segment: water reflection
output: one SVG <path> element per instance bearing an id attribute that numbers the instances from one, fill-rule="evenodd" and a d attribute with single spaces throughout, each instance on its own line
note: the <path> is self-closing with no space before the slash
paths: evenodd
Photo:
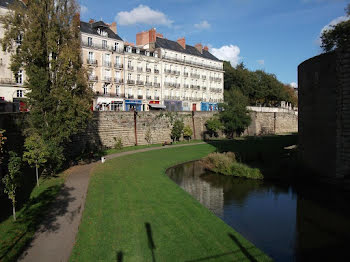
<path id="1" fill-rule="evenodd" d="M 257 180 L 248 180 L 216 175 L 205 171 L 200 162 L 191 162 L 169 169 L 167 173 L 171 179 L 219 217 L 277 261 L 334 261 L 338 259 L 350 261 L 350 256 L 346 250 L 350 239 L 350 213 L 348 205 L 350 199 L 348 194 L 334 191 L 330 192 L 328 188 L 324 188 L 313 184 L 296 186 L 281 184 Z"/>

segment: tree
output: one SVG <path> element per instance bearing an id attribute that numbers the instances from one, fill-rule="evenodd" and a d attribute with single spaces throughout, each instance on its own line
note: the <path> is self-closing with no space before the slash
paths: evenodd
<path id="1" fill-rule="evenodd" d="M 34 0 L 29 2 L 25 8 L 21 2 L 11 7 L 12 12 L 1 18 L 5 33 L 1 43 L 4 51 L 12 51 L 11 64 L 11 69 L 15 75 L 20 70 L 26 70 L 26 87 L 30 90 L 27 94 L 30 111 L 28 119 L 28 134 L 37 133 L 43 140 L 47 146 L 49 154 L 48 160 L 53 168 L 61 165 L 64 159 L 64 147 L 73 135 L 84 129 L 91 115 L 90 106 L 92 98 L 92 91 L 88 88 L 86 73 L 82 66 L 80 51 L 80 19 L 78 13 L 79 8 L 75 0 Z M 21 41 L 17 41 L 20 35 Z"/>
<path id="2" fill-rule="evenodd" d="M 214 116 L 206 121 L 205 125 L 207 130 L 207 132 L 211 138 L 213 136 L 218 137 L 218 131 L 222 129 L 223 128 L 222 124 L 219 119 L 218 117 Z"/>
<path id="3" fill-rule="evenodd" d="M 250 116 L 246 108 L 248 104 L 248 98 L 243 95 L 241 91 L 236 89 L 233 89 L 225 92 L 225 99 L 226 103 L 220 104 L 219 107 L 223 108 L 219 115 L 220 120 L 223 124 L 224 130 L 227 136 L 230 138 L 234 137 L 236 135 L 240 136 L 249 125 L 251 121 Z"/>
<path id="4" fill-rule="evenodd" d="M 2 163 L 3 155 L 4 151 L 4 147 L 5 141 L 8 139 L 4 136 L 5 130 L 1 130 L 0 128 L 0 166 Z"/>
<path id="5" fill-rule="evenodd" d="M 48 147 L 47 146 L 43 140 L 38 134 L 34 133 L 26 138 L 24 145 L 24 146 L 27 151 L 24 152 L 23 156 L 23 160 L 27 162 L 30 166 L 35 167 L 36 171 L 36 178 L 37 186 L 39 186 L 39 178 L 38 171 L 41 166 L 47 162 L 47 158 L 49 157 Z"/>
<path id="6" fill-rule="evenodd" d="M 178 119 L 174 122 L 171 132 L 171 138 L 172 138 L 174 142 L 179 140 L 183 132 L 184 126 L 184 125 L 183 121 L 182 121 Z"/>
<path id="7" fill-rule="evenodd" d="M 321 35 L 321 48 L 325 51 L 323 52 L 328 52 L 333 50 L 337 48 L 350 47 L 350 5 L 349 3 L 346 9 L 345 8 L 347 15 L 347 20 L 331 26 L 331 28 L 329 29 L 324 30 Z"/>
<path id="8" fill-rule="evenodd" d="M 152 136 L 151 129 L 152 128 L 148 127 L 145 134 L 145 139 L 148 144 L 151 144 L 152 142 Z"/>
<path id="9" fill-rule="evenodd" d="M 8 168 L 8 173 L 4 176 L 2 180 L 4 184 L 4 191 L 8 196 L 12 203 L 13 211 L 13 218 L 16 222 L 16 212 L 15 208 L 16 202 L 16 190 L 20 183 L 20 177 L 21 159 L 22 158 L 18 157 L 16 153 L 10 150 L 9 154 L 10 158 L 9 157 Z"/>
<path id="10" fill-rule="evenodd" d="M 185 139 L 190 140 L 193 134 L 193 132 L 190 126 L 188 125 L 186 125 L 183 130 L 183 135 Z"/>

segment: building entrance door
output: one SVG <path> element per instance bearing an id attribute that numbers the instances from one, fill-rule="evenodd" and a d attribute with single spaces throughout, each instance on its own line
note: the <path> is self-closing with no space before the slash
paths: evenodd
<path id="1" fill-rule="evenodd" d="M 192 104 L 192 111 L 196 111 L 196 104 Z"/>

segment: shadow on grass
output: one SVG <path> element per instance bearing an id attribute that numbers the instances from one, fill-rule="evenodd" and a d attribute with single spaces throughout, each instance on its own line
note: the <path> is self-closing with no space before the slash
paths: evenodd
<path id="1" fill-rule="evenodd" d="M 47 188 L 36 196 L 29 199 L 22 209 L 18 213 L 17 221 L 10 224 L 8 228 L 5 229 L 6 232 L 0 232 L 6 238 L 1 242 L 0 253 L 0 261 L 14 261 L 21 255 L 23 251 L 30 247 L 30 243 L 34 239 L 34 235 L 37 231 L 42 232 L 53 232 L 58 230 L 60 226 L 57 222 L 57 217 L 65 214 L 68 212 L 67 208 L 69 203 L 75 199 L 69 195 L 72 188 L 68 188 L 62 185 L 55 185 Z M 72 212 L 71 216 L 74 216 L 76 212 Z M 57 196 L 57 200 L 53 202 L 53 201 Z"/>
<path id="2" fill-rule="evenodd" d="M 155 255 L 154 251 L 156 248 L 153 238 L 152 230 L 151 225 L 150 223 L 146 222 L 145 225 L 145 227 L 147 235 L 148 242 L 148 246 L 151 252 L 152 256 L 152 261 L 155 262 L 156 262 Z"/>

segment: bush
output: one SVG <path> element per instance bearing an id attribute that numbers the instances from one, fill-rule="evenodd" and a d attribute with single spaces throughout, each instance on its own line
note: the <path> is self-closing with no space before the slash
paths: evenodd
<path id="1" fill-rule="evenodd" d="M 218 131 L 222 129 L 222 124 L 218 118 L 217 117 L 213 117 L 209 119 L 208 119 L 205 124 L 207 131 L 210 137 L 218 137 Z"/>
<path id="2" fill-rule="evenodd" d="M 263 179 L 263 175 L 261 174 L 260 170 L 255 168 L 251 168 L 245 164 L 239 163 L 236 160 L 235 154 L 231 152 L 225 153 L 212 153 L 203 159 L 202 162 L 205 168 L 216 173 L 226 175 L 230 175 L 240 177 L 255 179 Z"/>
<path id="3" fill-rule="evenodd" d="M 176 120 L 174 123 L 174 124 L 171 131 L 171 139 L 174 141 L 179 141 L 180 138 L 183 132 L 184 126 L 184 125 L 183 121 L 179 120 Z"/>
<path id="4" fill-rule="evenodd" d="M 113 138 L 115 142 L 114 148 L 117 149 L 122 149 L 123 147 L 122 139 L 120 137 L 118 138 L 115 137 Z"/>
<path id="5" fill-rule="evenodd" d="M 187 124 L 184 128 L 183 133 L 183 135 L 186 140 L 190 140 L 193 134 L 193 132 L 190 126 L 188 125 Z"/>
<path id="6" fill-rule="evenodd" d="M 152 143 L 152 139 L 151 128 L 149 127 L 146 131 L 145 135 L 145 139 L 148 144 L 151 144 Z"/>

